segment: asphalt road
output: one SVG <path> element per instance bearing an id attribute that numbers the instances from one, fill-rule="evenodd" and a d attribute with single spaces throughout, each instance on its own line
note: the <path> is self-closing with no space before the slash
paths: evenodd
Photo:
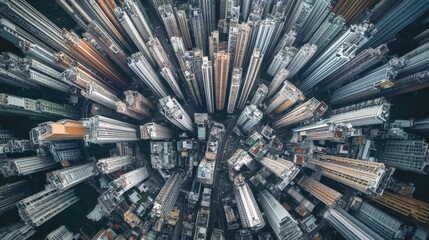
<path id="1" fill-rule="evenodd" d="M 210 238 L 213 230 L 215 227 L 214 225 L 216 221 L 219 226 L 216 226 L 224 231 L 225 239 L 232 239 L 233 236 L 230 234 L 226 227 L 227 225 L 226 218 L 223 209 L 221 198 L 222 193 L 220 194 L 221 189 L 225 186 L 219 186 L 222 170 L 225 174 L 226 160 L 226 155 L 224 150 L 226 141 L 228 137 L 232 132 L 232 130 L 236 124 L 237 116 L 236 116 L 230 120 L 225 132 L 218 150 L 216 169 L 213 183 L 212 188 L 213 188 L 211 205 L 210 206 L 210 214 L 208 226 L 207 231 L 207 238 Z"/>

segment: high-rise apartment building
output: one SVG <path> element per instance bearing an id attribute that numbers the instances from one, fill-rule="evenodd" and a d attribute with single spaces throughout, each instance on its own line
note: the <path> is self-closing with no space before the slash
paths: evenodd
<path id="1" fill-rule="evenodd" d="M 123 174 L 108 185 L 114 186 L 113 187 L 118 190 L 117 191 L 118 195 L 121 195 L 147 178 L 149 177 L 146 167 L 141 167 Z"/>
<path id="2" fill-rule="evenodd" d="M 315 197 L 325 204 L 331 207 L 335 206 L 338 202 L 342 196 L 343 195 L 333 189 L 317 181 L 310 177 L 304 176 L 298 181 L 298 185 Z"/>
<path id="3" fill-rule="evenodd" d="M 188 69 L 183 72 L 185 79 L 186 84 L 188 91 L 190 94 L 195 105 L 199 108 L 203 106 L 202 102 L 202 98 L 199 90 L 198 81 L 196 77 L 196 74 L 189 69 Z"/>
<path id="4" fill-rule="evenodd" d="M 206 45 L 207 40 L 205 39 L 206 33 L 205 34 L 204 19 L 203 14 L 201 8 L 193 6 L 190 6 L 190 8 L 189 12 L 190 16 L 189 18 L 191 23 L 192 31 L 195 42 L 195 47 L 202 50 L 205 54 L 206 55 L 207 54 Z"/>
<path id="5" fill-rule="evenodd" d="M 285 27 L 286 32 L 288 32 L 293 29 L 299 34 L 302 28 L 306 21 L 309 17 L 313 9 L 313 2 L 310 0 L 303 0 L 305 1 L 301 1 L 295 5 L 293 9 Z"/>
<path id="6" fill-rule="evenodd" d="M 86 164 L 78 165 L 69 167 L 51 172 L 47 174 L 47 180 L 54 188 L 60 190 L 58 191 L 63 191 L 72 187 L 80 183 L 85 181 L 98 173 L 95 166 L 91 162 Z"/>
<path id="7" fill-rule="evenodd" d="M 215 55 L 219 50 L 219 31 L 216 30 L 216 31 L 211 32 L 210 36 L 209 37 L 209 56 L 211 61 L 214 61 L 215 57 Z"/>
<path id="8" fill-rule="evenodd" d="M 299 227 L 297 222 L 290 214 L 267 190 L 262 190 L 259 194 L 260 203 L 263 210 L 267 219 L 277 238 L 283 240 L 288 239 L 295 240 L 302 239 L 303 233 Z"/>
<path id="9" fill-rule="evenodd" d="M 56 215 L 72 205 L 80 199 L 75 195 L 74 190 L 69 190 L 62 192 L 60 192 L 54 188 L 49 188 L 37 193 L 30 196 L 22 200 L 17 203 L 18 211 L 21 218 L 24 222 L 34 227 L 38 227 Z"/>
<path id="10" fill-rule="evenodd" d="M 382 124 L 387 121 L 389 116 L 390 110 L 390 104 L 383 98 L 379 98 L 347 106 L 342 108 L 334 109 L 331 114 L 330 120 L 336 123 L 343 123 L 350 124 L 354 127 L 361 126 L 365 126 L 377 124 Z"/>
<path id="11" fill-rule="evenodd" d="M 121 170 L 134 163 L 135 159 L 135 157 L 130 155 L 125 155 L 123 156 L 117 156 L 99 159 L 96 164 L 97 168 L 101 173 L 106 174 L 112 173 Z"/>
<path id="12" fill-rule="evenodd" d="M 241 83 L 242 77 L 242 69 L 240 68 L 233 68 L 231 80 L 230 91 L 228 99 L 228 103 L 227 112 L 231 114 L 234 112 L 237 101 L 238 100 Z"/>
<path id="13" fill-rule="evenodd" d="M 390 177 L 394 170 L 385 167 L 383 163 L 365 161 L 348 158 L 329 155 L 320 155 L 318 159 L 314 157 L 308 159 L 305 165 L 319 172 L 323 175 L 369 195 L 381 195 L 385 188 Z"/>
<path id="14" fill-rule="evenodd" d="M 241 96 L 238 103 L 237 108 L 239 109 L 243 109 L 246 104 L 247 101 L 254 84 L 258 75 L 260 67 L 262 63 L 263 55 L 261 51 L 259 49 L 255 48 L 252 55 L 247 71 L 246 75 L 241 92 Z"/>
<path id="15" fill-rule="evenodd" d="M 149 139 L 154 140 L 162 140 L 169 139 L 173 138 L 173 131 L 169 128 L 163 125 L 158 124 L 154 122 L 150 122 L 140 126 L 140 134 L 141 138 L 145 140 Z"/>
<path id="16" fill-rule="evenodd" d="M 381 195 L 379 195 L 372 198 L 373 201 L 379 205 L 384 207 L 398 214 L 405 218 L 410 219 L 419 223 L 425 226 L 429 223 L 429 204 L 419 200 L 409 197 L 404 196 L 394 193 L 386 191 Z"/>
<path id="17" fill-rule="evenodd" d="M 30 195 L 31 191 L 26 181 L 24 180 L 10 183 L 3 184 L 5 185 L 0 186 L 0 215 L 1 215 L 15 208 L 16 206 L 16 202 L 17 202 Z"/>
<path id="18" fill-rule="evenodd" d="M 344 142 L 345 140 L 350 134 L 355 129 L 349 124 L 337 124 L 333 122 L 328 119 L 325 119 L 320 121 L 313 124 L 307 125 L 302 127 L 294 128 L 293 131 L 297 138 L 306 138 L 310 140 L 327 140 L 335 142 Z"/>
<path id="19" fill-rule="evenodd" d="M 401 221 L 382 210 L 372 205 L 365 201 L 363 201 L 357 210 L 352 212 L 352 215 L 366 225 L 376 232 L 381 236 L 386 239 L 405 239 L 405 232 L 404 225 Z"/>
<path id="20" fill-rule="evenodd" d="M 261 163 L 261 164 L 272 172 L 277 176 L 283 179 L 286 179 L 290 181 L 294 179 L 296 177 L 300 170 L 296 167 L 294 163 L 281 158 L 275 159 L 270 158 L 266 157 L 264 157 L 258 161 Z"/>
<path id="21" fill-rule="evenodd" d="M 300 71 L 310 60 L 314 55 L 316 53 L 317 47 L 315 44 L 304 44 L 294 56 L 287 68 L 288 71 L 289 69 L 289 77 L 292 77 Z"/>
<path id="22" fill-rule="evenodd" d="M 258 29 L 258 33 L 255 40 L 254 49 L 258 49 L 259 50 L 261 55 L 264 56 L 268 48 L 274 33 L 275 29 L 275 24 L 276 24 L 275 20 L 274 20 L 270 18 L 265 18 L 267 19 L 262 20 L 260 24 Z"/>
<path id="23" fill-rule="evenodd" d="M 328 107 L 325 103 L 320 101 L 313 97 L 309 100 L 293 109 L 293 110 L 282 116 L 273 122 L 273 127 L 279 128 L 288 126 L 293 124 L 302 122 L 313 119 L 321 118 L 324 113 Z"/>
<path id="24" fill-rule="evenodd" d="M 158 10 L 160 14 L 165 27 L 168 35 L 170 38 L 173 37 L 181 37 L 181 35 L 179 27 L 177 23 L 175 15 L 171 4 L 165 4 L 158 7 Z"/>
<path id="25" fill-rule="evenodd" d="M 86 85 L 86 89 L 81 91 L 81 94 L 85 97 L 93 101 L 110 108 L 116 110 L 116 102 L 120 100 L 119 99 L 113 92 L 99 84 L 97 82 L 91 81 Z"/>
<path id="26" fill-rule="evenodd" d="M 213 74 L 212 61 L 208 61 L 208 57 L 203 57 L 202 66 L 202 74 L 204 87 L 204 91 L 206 100 L 207 108 L 208 113 L 213 113 L 214 111 L 214 88 L 213 90 L 214 82 Z"/>
<path id="27" fill-rule="evenodd" d="M 173 67 L 172 63 L 160 42 L 158 38 L 156 37 L 150 37 L 146 44 L 148 44 L 147 45 L 152 56 L 157 64 L 161 69 L 165 67 L 169 68 L 173 68 Z"/>
<path id="28" fill-rule="evenodd" d="M 252 192 L 250 188 L 241 175 L 238 175 L 234 180 L 234 184 L 233 188 L 239 212 L 242 225 L 245 228 L 249 228 L 255 231 L 264 227 L 265 226 L 265 222 L 262 216 L 262 214 L 259 208 Z"/>
<path id="29" fill-rule="evenodd" d="M 113 10 L 114 14 L 115 15 L 126 32 L 127 33 L 122 36 L 128 36 L 130 37 L 132 41 L 138 49 L 144 56 L 150 64 L 150 65 L 154 66 L 155 62 L 145 42 L 146 42 L 144 38 L 140 35 L 136 25 L 134 24 L 127 11 L 124 11 L 124 9 L 118 7 Z"/>
<path id="30" fill-rule="evenodd" d="M 344 86 L 339 88 L 332 93 L 330 102 L 334 105 L 344 104 L 364 98 L 373 95 L 377 93 L 382 89 L 388 88 L 393 86 L 393 80 L 396 75 L 396 73 L 393 69 L 388 66 L 384 66 L 363 77 Z"/>
<path id="31" fill-rule="evenodd" d="M 331 89 L 340 85 L 350 80 L 355 76 L 359 74 L 373 66 L 381 61 L 385 55 L 389 50 L 386 44 L 382 44 L 376 48 L 369 48 L 364 50 L 358 54 L 339 69 L 333 72 L 325 79 L 320 87 L 320 89 L 326 90 Z"/>
<path id="32" fill-rule="evenodd" d="M 279 87 L 285 82 L 289 75 L 289 71 L 286 69 L 282 69 L 278 71 L 272 80 L 268 88 L 267 98 L 271 97 L 273 94 L 277 92 Z"/>
<path id="33" fill-rule="evenodd" d="M 280 72 L 278 71 L 286 70 L 287 68 L 294 58 L 294 56 L 298 53 L 298 49 L 294 47 L 286 47 L 282 49 L 274 56 L 274 57 L 271 62 L 267 71 L 267 73 L 271 75 L 271 76 L 275 76 Z"/>
<path id="34" fill-rule="evenodd" d="M 230 59 L 229 54 L 224 51 L 219 51 L 219 52 L 215 54 L 214 66 L 215 88 L 215 102 L 216 110 L 223 110 L 225 105 L 227 88 L 228 84 L 229 64 Z"/>
<path id="35" fill-rule="evenodd" d="M 341 235 L 347 239 L 369 239 L 380 240 L 385 239 L 379 235 L 361 222 L 348 213 L 342 209 L 337 209 L 329 208 L 324 214 L 323 216 Z"/>
<path id="36" fill-rule="evenodd" d="M 236 127 L 237 126 L 238 127 L 245 132 L 248 132 L 262 120 L 263 116 L 263 115 L 262 111 L 257 108 L 258 107 L 254 105 L 250 105 L 245 107 L 237 121 Z"/>
<path id="37" fill-rule="evenodd" d="M 36 233 L 36 230 L 31 226 L 21 221 L 18 221 L 20 222 L 5 225 L 0 228 L 0 238 L 6 240 L 27 239 L 28 239 Z"/>
<path id="38" fill-rule="evenodd" d="M 193 132 L 194 130 L 193 124 L 191 119 L 189 115 L 182 107 L 177 101 L 174 97 L 167 96 L 167 97 L 159 99 L 160 105 L 160 112 L 172 123 L 184 131 L 188 131 Z"/>
<path id="39" fill-rule="evenodd" d="M 260 84 L 253 96 L 249 104 L 252 105 L 260 106 L 261 105 L 263 100 L 264 100 L 266 96 L 268 91 L 268 87 L 264 84 Z"/>
<path id="40" fill-rule="evenodd" d="M 107 143 L 112 143 L 132 141 L 136 141 L 140 139 L 137 126 L 127 123 L 105 117 L 97 115 L 90 118 L 83 120 L 83 125 L 85 129 L 85 134 L 84 139 L 86 143 L 102 144 Z"/>
<path id="41" fill-rule="evenodd" d="M 138 52 L 131 55 L 128 59 L 128 65 L 133 71 L 151 90 L 157 97 L 164 97 L 168 95 L 168 93 L 161 81 L 146 58 L 142 53 Z"/>
<path id="42" fill-rule="evenodd" d="M 184 10 L 177 10 L 175 11 L 182 38 L 183 38 L 183 42 L 186 49 L 191 49 L 192 47 L 192 42 L 190 34 L 190 30 L 189 28 L 188 21 L 189 21 Z"/>
<path id="43" fill-rule="evenodd" d="M 189 80 L 191 85 L 187 88 L 195 93 L 192 94 L 197 101 L 196 104 L 199 104 L 200 107 L 202 107 L 204 102 L 204 86 L 202 72 L 203 51 L 200 49 L 195 49 L 190 51 L 186 51 L 184 57 L 183 56 L 184 64 L 185 68 L 182 69 L 183 72 L 187 81 Z"/>
<path id="44" fill-rule="evenodd" d="M 214 31 L 216 26 L 215 20 L 216 18 L 216 12 L 215 5 L 216 1 L 214 0 L 198 0 L 198 4 L 202 11 L 203 16 L 205 33 L 206 33 L 205 38 L 206 42 L 208 38 L 208 34 Z"/>
<path id="45" fill-rule="evenodd" d="M 1 165 L 0 170 L 1 173 L 4 177 L 28 175 L 38 172 L 54 168 L 59 165 L 54 161 L 52 157 L 48 156 L 32 156 L 30 157 L 25 157 L 14 159 L 8 160 L 4 160 L 0 162 Z"/>
<path id="46" fill-rule="evenodd" d="M 56 122 L 45 122 L 40 124 L 34 128 L 30 132 L 30 138 L 34 144 L 38 144 L 42 145 L 45 142 L 67 140 L 83 139 L 85 132 L 83 125 L 81 121 L 67 120 L 61 120 Z"/>
<path id="47" fill-rule="evenodd" d="M 184 180 L 184 174 L 179 171 L 175 171 L 171 176 L 164 185 L 158 194 L 154 201 L 154 205 L 150 213 L 151 217 L 165 218 L 170 213 L 173 208 L 179 194 L 181 186 Z"/>
<path id="48" fill-rule="evenodd" d="M 386 140 L 384 147 L 381 151 L 379 158 L 379 161 L 389 166 L 402 170 L 416 172 L 422 174 L 429 174 L 428 146 L 428 144 L 422 140 Z"/>
<path id="49" fill-rule="evenodd" d="M 184 95 L 181 90 L 177 80 L 178 80 L 178 76 L 177 75 L 172 69 L 172 68 L 165 67 L 161 69 L 161 74 L 167 82 L 170 87 L 173 91 L 177 97 L 183 100 L 185 99 Z"/>
<path id="50" fill-rule="evenodd" d="M 64 225 L 62 225 L 48 234 L 45 239 L 46 240 L 71 240 L 78 239 L 80 236 L 80 234 L 75 234 L 67 229 Z"/>
<path id="51" fill-rule="evenodd" d="M 235 54 L 234 52 L 233 67 L 236 68 L 243 68 L 244 61 L 246 54 L 250 36 L 251 28 L 247 23 L 241 23 L 238 27 L 238 33 L 236 41 Z"/>
<path id="52" fill-rule="evenodd" d="M 24 115 L 37 117 L 45 119 L 60 118 L 79 118 L 80 116 L 78 109 L 64 104 L 59 104 L 40 99 L 35 100 L 3 93 L 0 93 L 0 113 L 19 115 Z"/>
<path id="53" fill-rule="evenodd" d="M 305 97 L 302 92 L 291 83 L 288 81 L 284 81 L 284 85 L 283 86 L 272 99 L 268 102 L 268 106 L 266 107 L 265 112 L 268 114 L 279 113 L 284 111 L 290 107 L 298 101 L 302 101 L 306 98 Z"/>
<path id="54" fill-rule="evenodd" d="M 125 98 L 125 102 L 127 103 L 128 110 L 129 109 L 135 112 L 145 115 L 150 115 L 150 111 L 152 111 L 156 110 L 156 105 L 151 101 L 138 92 L 137 91 L 127 90 L 128 91 L 124 91 Z"/>

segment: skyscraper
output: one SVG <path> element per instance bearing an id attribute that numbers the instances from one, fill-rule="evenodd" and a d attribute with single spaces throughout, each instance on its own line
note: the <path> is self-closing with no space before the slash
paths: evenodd
<path id="1" fill-rule="evenodd" d="M 84 139 L 86 143 L 101 144 L 108 143 L 112 143 L 132 141 L 136 141 L 140 138 L 138 134 L 138 127 L 134 125 L 105 117 L 97 115 L 90 118 L 83 120 L 83 125 L 85 129 L 85 134 Z"/>
<path id="2" fill-rule="evenodd" d="M 4 160 L 0 162 L 1 166 L 0 165 L 0 170 L 3 177 L 7 177 L 19 175 L 28 175 L 56 167 L 58 164 L 49 156 L 33 156 L 29 157 L 25 157 L 14 159 L 8 160 Z"/>
<path id="3" fill-rule="evenodd" d="M 161 69 L 161 74 L 167 82 L 170 87 L 176 95 L 179 98 L 183 100 L 185 99 L 185 98 L 179 85 L 177 80 L 178 80 L 177 74 L 170 68 L 166 67 L 165 67 Z"/>
<path id="4" fill-rule="evenodd" d="M 388 88 L 394 86 L 393 80 L 396 76 L 396 72 L 390 67 L 385 65 L 361 78 L 346 85 L 335 90 L 331 95 L 330 103 L 334 105 L 344 104 L 364 98 L 373 95 L 377 93 L 382 89 Z"/>
<path id="5" fill-rule="evenodd" d="M 175 17 L 173 9 L 171 4 L 165 4 L 160 6 L 159 5 L 158 9 L 165 27 L 168 35 L 170 38 L 175 36 L 177 37 L 181 37 L 181 34 Z"/>
<path id="6" fill-rule="evenodd" d="M 361 222 L 342 209 L 337 209 L 329 208 L 324 214 L 323 216 L 341 235 L 347 239 L 369 239 L 380 240 L 385 239 L 379 235 Z"/>
<path id="7" fill-rule="evenodd" d="M 24 180 L 23 180 L 11 183 L 7 183 L 1 186 L 0 187 L 0 195 L 2 196 L 0 200 L 0 215 L 1 215 L 15 208 L 16 206 L 16 202 L 17 202 L 30 195 L 31 192 L 29 187 L 26 181 Z"/>
<path id="8" fill-rule="evenodd" d="M 150 213 L 151 217 L 165 218 L 170 213 L 173 208 L 179 194 L 181 186 L 184 180 L 184 174 L 179 171 L 175 171 L 171 176 L 164 185 L 158 194 L 154 201 L 154 205 Z"/>
<path id="9" fill-rule="evenodd" d="M 80 117 L 79 111 L 75 108 L 64 104 L 59 104 L 40 99 L 35 100 L 3 93 L 0 93 L 0 113 L 12 114 L 19 115 L 24 115 L 38 117 L 45 119 L 60 118 L 76 118 Z"/>
<path id="10" fill-rule="evenodd" d="M 224 51 L 219 51 L 219 52 L 215 54 L 214 68 L 215 86 L 216 111 L 217 110 L 223 110 L 225 105 L 227 87 L 228 83 L 229 62 L 230 60 L 229 54 Z"/>
<path id="11" fill-rule="evenodd" d="M 192 47 L 192 43 L 191 39 L 189 26 L 188 23 L 188 19 L 184 10 L 178 10 L 176 11 L 175 11 L 179 26 L 182 38 L 186 49 L 191 49 Z"/>
<path id="12" fill-rule="evenodd" d="M 208 113 L 213 113 L 214 111 L 214 98 L 213 83 L 214 85 L 213 73 L 212 62 L 208 60 L 208 57 L 203 57 L 202 68 L 202 74 L 204 86 L 207 108 Z"/>
<path id="13" fill-rule="evenodd" d="M 265 157 L 263 157 L 259 162 L 265 167 L 267 168 L 277 176 L 284 179 L 291 181 L 296 177 L 300 170 L 296 167 L 294 163 L 281 158 L 276 159 Z"/>
<path id="14" fill-rule="evenodd" d="M 268 90 L 267 86 L 264 84 L 260 84 L 251 100 L 249 104 L 252 105 L 260 106 L 262 102 L 265 98 L 267 94 Z"/>
<path id="15" fill-rule="evenodd" d="M 284 85 L 283 86 L 272 99 L 268 102 L 268 106 L 266 107 L 265 111 L 267 114 L 278 113 L 282 112 L 290 107 L 298 101 L 303 101 L 305 98 L 301 91 L 288 81 L 284 81 Z"/>
<path id="16" fill-rule="evenodd" d="M 204 19 L 203 14 L 201 8 L 192 6 L 190 6 L 190 15 L 189 20 L 190 18 L 192 30 L 195 42 L 195 47 L 201 49 L 205 54 L 206 55 L 207 54 L 206 45 L 206 41 L 205 36 L 207 36 L 205 32 L 204 23 Z"/>
<path id="17" fill-rule="evenodd" d="M 230 92 L 229 94 L 227 112 L 230 113 L 230 114 L 234 112 L 237 102 L 239 94 L 242 78 L 242 69 L 240 68 L 233 68 L 231 80 Z"/>
<path id="18" fill-rule="evenodd" d="M 86 89 L 81 91 L 81 94 L 85 97 L 98 103 L 105 106 L 116 110 L 116 102 L 120 100 L 119 99 L 115 94 L 108 89 L 105 88 L 101 85 L 96 82 L 91 81 L 86 85 Z"/>
<path id="19" fill-rule="evenodd" d="M 34 128 L 30 132 L 30 138 L 34 144 L 38 144 L 43 145 L 43 143 L 53 141 L 70 140 L 79 139 L 83 139 L 85 132 L 81 121 L 68 120 L 64 119 L 56 122 L 45 122 L 40 124 Z"/>
<path id="20" fill-rule="evenodd" d="M 237 127 L 241 128 L 244 132 L 248 132 L 256 125 L 261 121 L 263 117 L 263 113 L 254 105 L 249 105 L 245 107 L 237 121 Z"/>
<path id="21" fill-rule="evenodd" d="M 84 181 L 97 174 L 97 171 L 95 167 L 92 163 L 85 164 L 69 167 L 51 172 L 47 174 L 47 180 L 54 188 L 60 190 L 58 191 L 63 191 Z"/>
<path id="22" fill-rule="evenodd" d="M 261 55 L 264 56 L 268 48 L 271 41 L 270 41 L 273 36 L 275 30 L 275 26 L 276 22 L 272 19 L 271 18 L 267 18 L 267 19 L 262 20 L 258 29 L 258 33 L 255 41 L 254 48 L 259 50 Z"/>
<path id="23" fill-rule="evenodd" d="M 80 237 L 80 234 L 74 234 L 70 231 L 63 225 L 62 225 L 48 234 L 45 239 L 46 240 L 60 240 L 58 239 L 67 240 L 71 240 L 76 239 Z"/>
<path id="24" fill-rule="evenodd" d="M 37 227 L 41 225 L 56 215 L 72 205 L 80 199 L 75 195 L 74 190 L 69 190 L 62 192 L 60 192 L 54 188 L 49 188 L 37 193 L 30 196 L 18 202 L 17 205 L 19 214 L 22 220 L 33 227 Z"/>
<path id="25" fill-rule="evenodd" d="M 303 122 L 306 120 L 318 118 L 322 117 L 323 113 L 327 110 L 328 106 L 324 102 L 320 102 L 320 101 L 313 97 L 313 98 L 298 106 L 294 109 L 286 114 L 282 116 L 273 122 L 273 127 L 279 128 L 288 126 L 299 122 Z"/>
<path id="26" fill-rule="evenodd" d="M 334 109 L 331 114 L 330 120 L 336 123 L 349 123 L 354 127 L 361 126 L 365 126 L 377 124 L 382 124 L 387 121 L 389 116 L 390 110 L 390 104 L 383 98 L 379 98 L 347 106 L 342 108 Z"/>
<path id="27" fill-rule="evenodd" d="M 184 71 L 184 75 L 186 84 L 188 91 L 192 98 L 192 100 L 197 107 L 198 108 L 202 107 L 202 99 L 199 90 L 197 81 L 196 76 L 190 69 L 188 69 Z"/>
<path id="28" fill-rule="evenodd" d="M 115 172 L 125 168 L 125 167 L 129 166 L 134 163 L 135 159 L 135 157 L 130 155 L 125 155 L 123 156 L 117 156 L 99 159 L 96 164 L 99 171 L 104 174 L 107 174 Z"/>
<path id="29" fill-rule="evenodd" d="M 238 109 L 243 109 L 246 103 L 250 93 L 252 89 L 258 75 L 260 67 L 262 63 L 263 55 L 259 49 L 255 48 L 252 55 L 247 71 L 245 79 L 243 85 L 241 93 L 241 96 L 237 106 Z"/>
<path id="30" fill-rule="evenodd" d="M 404 217 L 413 220 L 411 221 L 416 221 L 425 226 L 429 223 L 428 218 L 429 220 L 429 204 L 419 200 L 410 197 L 402 196 L 398 194 L 386 191 L 381 195 L 379 195 L 372 198 L 373 201 L 379 205 L 384 207 Z"/>
<path id="31" fill-rule="evenodd" d="M 250 35 L 251 28 L 248 24 L 244 23 L 241 23 L 238 27 L 238 33 L 236 41 L 236 45 L 235 49 L 233 67 L 236 68 L 241 68 L 243 67 L 243 63 L 245 58 Z"/>
<path id="32" fill-rule="evenodd" d="M 215 4 L 216 0 L 198 0 L 199 4 L 200 9 L 201 8 L 204 19 L 204 27 L 206 35 L 205 36 L 205 40 L 206 42 L 208 38 L 208 34 L 214 31 L 216 26 L 215 21 L 216 15 Z"/>
<path id="33" fill-rule="evenodd" d="M 184 131 L 188 131 L 193 132 L 194 130 L 193 124 L 191 119 L 189 115 L 188 114 L 177 101 L 174 97 L 167 96 L 167 97 L 159 99 L 160 107 L 160 112 L 172 123 Z"/>
<path id="34" fill-rule="evenodd" d="M 404 225 L 401 221 L 382 210 L 372 205 L 365 201 L 363 201 L 357 210 L 352 212 L 352 215 L 366 225 L 376 232 L 381 236 L 386 239 L 405 239 L 405 232 Z"/>
<path id="35" fill-rule="evenodd" d="M 168 95 L 168 93 L 161 81 L 145 57 L 142 53 L 138 52 L 131 55 L 128 59 L 128 65 L 137 75 L 151 90 L 157 97 L 164 97 Z"/>
<path id="36" fill-rule="evenodd" d="M 239 212 L 242 225 L 245 228 L 249 228 L 255 231 L 264 227 L 265 226 L 265 222 L 262 216 L 262 214 L 258 206 L 251 190 L 247 183 L 245 182 L 243 177 L 240 175 L 234 179 L 234 184 L 233 188 Z"/>
<path id="37" fill-rule="evenodd" d="M 209 56 L 211 61 L 214 61 L 215 59 L 215 55 L 219 50 L 219 31 L 216 30 L 216 31 L 211 32 L 210 36 L 209 37 Z"/>
<path id="38" fill-rule="evenodd" d="M 342 196 L 343 195 L 333 189 L 317 181 L 310 177 L 304 176 L 298 181 L 298 185 L 325 204 L 331 207 L 335 206 L 338 202 Z"/>
<path id="39" fill-rule="evenodd" d="M 275 234 L 278 239 L 290 239 L 297 240 L 303 238 L 303 233 L 299 227 L 297 222 L 283 206 L 266 190 L 264 190 L 259 193 L 259 197 L 262 208 L 269 223 Z"/>
<path id="40" fill-rule="evenodd" d="M 152 56 L 157 64 L 161 69 L 165 67 L 167 68 L 171 68 L 172 69 L 173 67 L 172 63 L 160 42 L 158 38 L 156 37 L 150 37 L 146 43 Z"/>
<path id="41" fill-rule="evenodd" d="M 307 166 L 319 172 L 323 175 L 369 195 L 381 195 L 385 188 L 390 177 L 394 170 L 385 167 L 383 163 L 372 162 L 341 157 L 329 155 L 320 155 L 318 159 L 314 157 L 310 158 L 306 163 Z"/>
<path id="42" fill-rule="evenodd" d="M 422 174 L 429 174 L 429 161 L 427 156 L 428 150 L 428 144 L 422 140 L 387 140 L 385 143 L 384 148 L 382 148 L 380 156 L 379 161 L 389 166 L 402 170 L 416 172 Z"/>
<path id="43" fill-rule="evenodd" d="M 282 69 L 278 71 L 272 80 L 270 84 L 268 89 L 267 98 L 271 97 L 272 95 L 278 91 L 278 89 L 281 85 L 281 84 L 285 82 L 289 75 L 289 71 L 285 69 Z"/>
<path id="44" fill-rule="evenodd" d="M 154 122 L 150 122 L 140 126 L 140 135 L 142 139 L 162 140 L 169 139 L 173 138 L 173 131 L 167 127 L 163 125 L 158 124 Z"/>

